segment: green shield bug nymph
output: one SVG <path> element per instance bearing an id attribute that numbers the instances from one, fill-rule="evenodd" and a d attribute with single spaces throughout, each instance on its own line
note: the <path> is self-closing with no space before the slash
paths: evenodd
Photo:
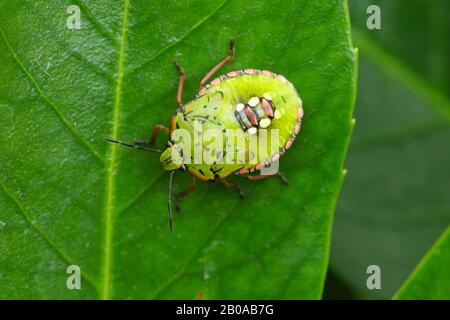
<path id="1" fill-rule="evenodd" d="M 229 54 L 207 73 L 200 82 L 200 90 L 193 100 L 182 104 L 182 94 L 186 75 L 179 64 L 174 62 L 179 74 L 179 82 L 177 98 L 178 107 L 172 116 L 168 128 L 159 124 L 155 126 L 149 140 L 135 140 L 132 144 L 110 138 L 106 140 L 132 148 L 160 153 L 160 161 L 163 168 L 170 172 L 168 205 L 170 230 L 172 231 L 172 219 L 171 194 L 173 174 L 178 170 L 187 171 L 192 177 L 192 183 L 189 189 L 176 193 L 176 208 L 179 209 L 180 199 L 195 190 L 195 179 L 202 181 L 220 181 L 228 188 L 236 188 L 242 198 L 243 194 L 239 184 L 225 180 L 230 174 L 239 174 L 250 180 L 258 180 L 274 175 L 278 176 L 287 184 L 287 179 L 278 171 L 261 174 L 261 172 L 271 167 L 292 145 L 300 129 L 303 113 L 302 102 L 294 86 L 283 76 L 266 70 L 246 69 L 229 72 L 207 83 L 214 73 L 227 63 L 233 59 L 235 51 L 233 38 L 230 40 Z M 153 149 L 157 133 L 161 130 L 170 134 L 166 150 Z M 259 174 L 250 174 L 259 171 Z"/>

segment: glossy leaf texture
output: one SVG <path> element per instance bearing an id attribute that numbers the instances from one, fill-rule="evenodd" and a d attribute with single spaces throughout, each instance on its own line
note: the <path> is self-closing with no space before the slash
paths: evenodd
<path id="1" fill-rule="evenodd" d="M 338 203 L 333 233 L 331 269 L 335 277 L 341 280 L 353 292 L 345 297 L 362 298 L 391 298 L 404 282 L 434 242 L 450 223 L 450 150 L 447 145 L 450 138 L 450 125 L 448 35 L 450 28 L 448 17 L 449 1 L 367 1 L 351 0 L 349 4 L 354 42 L 360 51 L 359 86 L 355 117 L 356 124 L 346 163 L 348 174 Z M 382 273 L 382 285 L 380 290 L 368 290 L 366 286 L 367 275 L 366 270 L 369 265 L 379 265 Z M 368 5 L 378 5 L 381 13 L 381 30 L 367 30 L 366 20 L 370 16 L 366 12 Z"/>
<path id="2" fill-rule="evenodd" d="M 333 211 L 343 177 L 343 162 L 352 127 L 352 111 L 356 88 L 356 57 L 350 41 L 347 9 L 344 1 L 319 2 L 303 1 L 121 1 L 39 1 L 2 1 L 0 5 L 0 55 L 2 70 L 0 77 L 0 251 L 0 298 L 92 298 L 115 299 L 218 298 L 320 298 L 328 262 Z M 123 148 L 103 141 L 105 135 L 131 142 L 135 138 L 148 138 L 155 123 L 167 125 L 174 110 L 178 76 L 171 62 L 176 58 L 187 72 L 185 102 L 197 92 L 200 78 L 227 53 L 229 37 L 236 39 L 236 58 L 222 72 L 245 68 L 267 69 L 284 75 L 295 84 L 303 99 L 305 112 L 303 128 L 293 147 L 280 161 L 281 170 L 290 178 L 291 184 L 288 188 L 275 178 L 256 182 L 235 178 L 246 192 L 246 199 L 240 200 L 235 190 L 226 189 L 220 184 L 199 184 L 196 192 L 183 201 L 181 213 L 174 216 L 174 233 L 168 231 L 167 210 L 168 174 L 162 170 L 157 155 Z M 78 265 L 82 272 L 81 290 L 67 290 L 67 265 Z M 67 29 L 68 5 L 80 6 L 81 29 Z M 174 191 L 186 189 L 191 181 L 186 173 L 176 173 Z M 168 137 L 160 136 L 156 145 L 163 147 Z"/>
<path id="3" fill-rule="evenodd" d="M 414 299 L 421 300 L 425 299 L 442 300 L 450 300 L 450 279 L 448 276 L 448 267 L 450 264 L 450 226 L 441 236 L 421 261 L 420 263 L 394 297 L 394 299 L 404 300 L 406 299 L 410 300 Z"/>

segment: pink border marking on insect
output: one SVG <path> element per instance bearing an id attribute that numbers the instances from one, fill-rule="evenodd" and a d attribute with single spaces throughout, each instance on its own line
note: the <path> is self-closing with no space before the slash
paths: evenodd
<path id="1" fill-rule="evenodd" d="M 282 75 L 272 72 L 268 70 L 262 70 L 250 68 L 246 68 L 248 69 L 233 70 L 224 75 L 222 75 L 208 83 L 209 84 L 205 85 L 205 86 L 207 90 L 210 86 L 218 85 L 217 84 L 224 80 L 242 75 L 244 75 L 249 74 L 247 75 L 256 74 L 263 74 L 267 76 L 271 76 L 276 78 L 285 83 L 289 83 L 289 81 Z M 205 93 L 199 93 L 199 97 L 200 96 Z M 300 103 L 301 105 L 301 101 L 300 99 Z"/>
<path id="2" fill-rule="evenodd" d="M 300 122 L 299 122 L 297 122 L 294 129 L 294 132 L 297 136 L 300 130 L 301 124 Z"/>
<path id="3" fill-rule="evenodd" d="M 207 90 L 206 87 L 205 87 L 201 88 L 201 89 L 198 94 L 200 96 L 204 95 L 205 94 Z"/>
<path id="4" fill-rule="evenodd" d="M 272 156 L 271 161 L 273 162 L 277 162 L 275 161 L 279 160 L 280 156 L 280 153 L 276 153 L 276 154 Z"/>
<path id="5" fill-rule="evenodd" d="M 287 150 L 289 150 L 292 145 L 294 141 L 291 139 L 289 139 L 285 145 L 284 149 L 285 148 Z"/>
<path id="6" fill-rule="evenodd" d="M 256 73 L 256 70 L 254 69 L 249 68 L 251 69 L 246 69 L 242 70 L 244 71 L 244 73 L 248 74 L 252 74 Z"/>
<path id="7" fill-rule="evenodd" d="M 222 79 L 223 78 L 219 77 L 217 78 L 216 78 L 210 82 L 211 85 L 215 85 L 219 84 L 222 80 Z"/>
<path id="8" fill-rule="evenodd" d="M 283 82 L 286 83 L 289 81 L 282 75 L 278 74 L 276 75 L 277 79 L 278 79 Z"/>

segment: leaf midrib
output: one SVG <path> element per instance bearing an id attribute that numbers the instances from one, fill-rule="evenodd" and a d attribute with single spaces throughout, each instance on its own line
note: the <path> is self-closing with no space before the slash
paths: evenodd
<path id="1" fill-rule="evenodd" d="M 106 300 L 111 298 L 112 294 L 112 284 L 111 280 L 112 266 L 112 247 L 113 229 L 114 221 L 113 221 L 115 181 L 114 176 L 114 171 L 117 165 L 116 144 L 110 144 L 109 155 L 107 158 L 106 183 L 106 202 L 104 212 L 103 237 L 103 255 L 101 265 L 101 272 L 102 278 L 100 292 L 100 299 Z M 122 87 L 123 85 L 123 78 L 139 69 L 162 54 L 167 50 L 183 41 L 188 35 L 203 24 L 229 1 L 227 0 L 222 1 L 215 9 L 198 21 L 191 27 L 187 31 L 178 41 L 169 44 L 150 57 L 142 64 L 137 67 L 128 70 L 124 70 L 127 26 L 128 14 L 129 0 L 125 0 L 124 5 L 124 12 L 122 20 L 120 43 L 120 47 L 117 66 L 117 78 L 114 92 L 113 125 L 111 136 L 114 139 L 118 139 L 119 124 L 120 116 Z M 131 203 L 138 199 L 147 188 L 146 188 L 135 197 Z M 155 182 L 153 181 L 150 186 Z"/>
<path id="2" fill-rule="evenodd" d="M 83 274 L 83 277 L 98 290 L 100 299 L 110 299 L 112 295 L 112 284 L 111 280 L 112 268 L 112 258 L 113 220 L 115 193 L 114 171 L 117 164 L 116 147 L 115 143 L 110 145 L 107 158 L 104 158 L 84 137 L 71 123 L 57 106 L 47 96 L 10 45 L 3 30 L 0 25 L 0 32 L 2 37 L 15 61 L 26 75 L 46 104 L 55 112 L 62 122 L 82 144 L 84 144 L 91 153 L 106 166 L 106 182 L 105 186 L 106 200 L 104 209 L 103 224 L 103 252 L 100 265 L 100 271 L 101 277 L 100 288 L 98 288 L 92 278 Z M 123 80 L 125 76 L 139 69 L 144 65 L 155 59 L 169 49 L 182 41 L 192 32 L 203 24 L 225 5 L 228 0 L 222 2 L 208 14 L 191 26 L 187 31 L 178 41 L 168 44 L 155 54 L 151 56 L 140 66 L 129 70 L 125 70 L 125 53 L 129 0 L 125 0 L 124 5 L 120 37 L 118 41 L 94 18 L 86 6 L 79 1 L 75 1 L 88 13 L 88 18 L 99 32 L 113 42 L 119 49 L 117 65 L 117 76 L 114 91 L 112 130 L 111 136 L 116 139 L 118 138 L 122 92 Z M 11 198 L 19 207 L 27 221 L 30 222 L 32 228 L 36 230 L 56 253 L 67 262 L 73 261 L 54 244 L 47 235 L 39 226 L 32 223 L 17 198 Z M 4 189 L 8 196 L 12 197 L 4 185 Z M 140 192 L 135 198 L 139 198 L 142 192 Z"/>
<path id="3" fill-rule="evenodd" d="M 101 266 L 101 272 L 102 276 L 100 296 L 101 299 L 109 299 L 111 296 L 111 274 L 113 223 L 113 214 L 115 195 L 114 196 L 115 186 L 114 171 L 116 167 L 117 158 L 116 154 L 117 144 L 110 144 L 109 148 L 108 164 L 106 172 L 106 203 L 105 207 L 103 231 L 104 231 L 103 256 Z M 125 53 L 127 26 L 129 0 L 125 0 L 124 5 L 121 30 L 120 43 L 120 47 L 117 66 L 117 78 L 114 93 L 114 101 L 112 129 L 112 138 L 117 140 L 118 136 L 122 93 L 124 71 Z"/>

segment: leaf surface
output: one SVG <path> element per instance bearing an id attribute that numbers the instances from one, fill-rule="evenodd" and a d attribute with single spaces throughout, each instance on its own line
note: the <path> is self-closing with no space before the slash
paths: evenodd
<path id="1" fill-rule="evenodd" d="M 343 177 L 342 165 L 351 130 L 351 116 L 355 93 L 356 57 L 350 42 L 347 9 L 344 1 L 321 2 L 301 1 L 122 1 L 79 1 L 53 3 L 42 1 L 3 1 L 0 5 L 0 58 L 3 64 L 0 79 L 0 251 L 0 298 L 161 298 L 296 298 L 320 298 L 328 260 L 333 209 Z M 184 101 L 195 95 L 200 78 L 226 54 L 230 36 L 236 39 L 237 58 L 221 71 L 246 68 L 268 69 L 284 75 L 295 84 L 303 99 L 305 111 L 304 126 L 294 146 L 281 160 L 280 167 L 292 182 L 288 188 L 275 178 L 257 182 L 239 180 L 247 196 L 241 201 L 234 190 L 225 189 L 221 184 L 199 184 L 196 193 L 183 200 L 181 213 L 175 216 L 173 234 L 167 230 L 167 176 L 154 154 L 130 150 L 104 142 L 105 135 L 131 142 L 135 138 L 148 138 L 155 123 L 167 125 L 176 105 L 175 100 L 178 78 L 171 62 L 176 58 L 187 72 Z M 68 290 L 66 268 L 73 264 L 81 267 L 82 290 Z M 81 30 L 66 29 L 67 6 L 77 4 L 81 10 Z M 176 173 L 174 191 L 187 188 L 190 181 L 186 174 Z M 156 144 L 163 147 L 167 137 L 160 136 Z"/>

